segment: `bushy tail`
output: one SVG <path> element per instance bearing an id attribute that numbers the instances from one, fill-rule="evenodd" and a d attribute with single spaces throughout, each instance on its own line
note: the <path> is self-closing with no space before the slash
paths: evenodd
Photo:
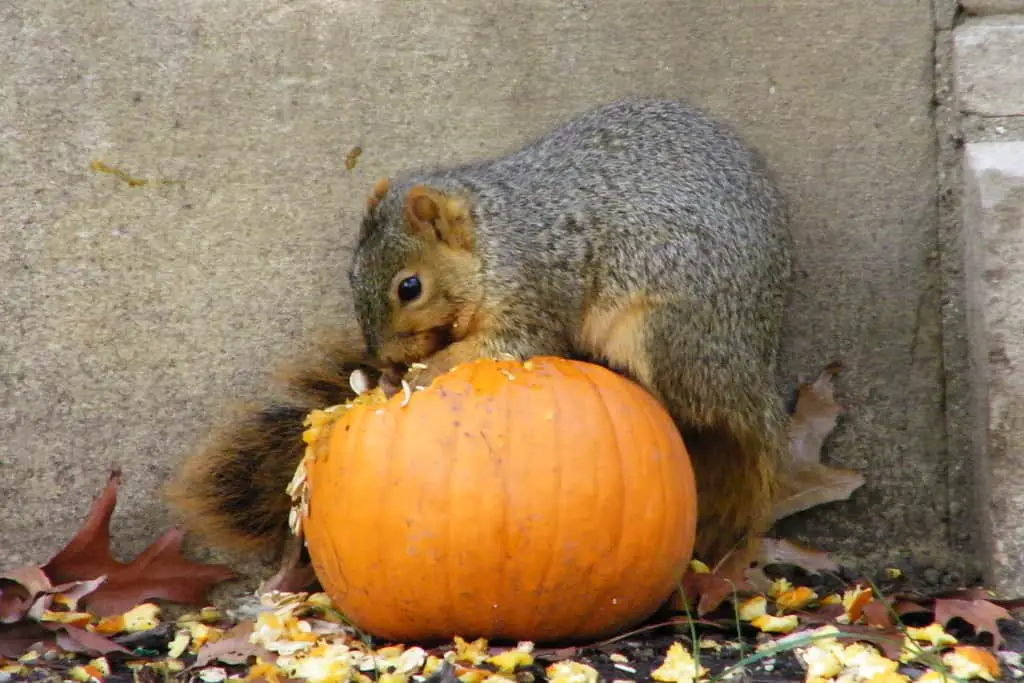
<path id="1" fill-rule="evenodd" d="M 341 403 L 355 396 L 348 381 L 352 371 L 361 367 L 374 382 L 380 373 L 368 364 L 361 338 L 352 331 L 335 334 L 315 352 L 280 374 L 279 380 L 289 395 L 281 400 L 241 407 L 209 435 L 197 450 L 186 459 L 176 476 L 165 488 L 166 498 L 180 514 L 187 529 L 212 546 L 238 552 L 277 555 L 288 537 L 289 496 L 285 492 L 305 451 L 302 439 L 304 418 L 311 410 Z"/>

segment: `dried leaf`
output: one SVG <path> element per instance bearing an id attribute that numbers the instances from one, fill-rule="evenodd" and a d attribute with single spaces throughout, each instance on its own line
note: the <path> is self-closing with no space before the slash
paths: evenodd
<path id="1" fill-rule="evenodd" d="M 95 579 L 84 581 L 78 581 L 62 584 L 53 588 L 51 592 L 56 596 L 60 595 L 67 604 L 67 609 L 74 610 L 78 608 L 78 603 L 86 596 L 92 593 L 99 588 L 102 584 L 106 582 L 106 576 L 102 576 Z"/>
<path id="2" fill-rule="evenodd" d="M 995 597 L 994 593 L 985 589 L 976 587 L 969 587 L 954 590 L 941 592 L 934 595 L 935 598 L 944 598 L 966 600 L 984 600 L 1009 610 L 1019 609 L 1024 607 L 1024 598 L 1013 598 L 1003 599 Z"/>
<path id="3" fill-rule="evenodd" d="M 40 594 L 44 593 L 53 587 L 50 581 L 44 572 L 37 567 L 30 566 L 15 569 L 0 575 L 0 624 L 10 624 L 21 620 L 28 612 Z"/>
<path id="4" fill-rule="evenodd" d="M 809 572 L 838 571 L 839 565 L 826 553 L 807 548 L 787 540 L 762 537 L 744 549 L 735 551 L 726 557 L 710 572 L 700 572 L 688 571 L 681 580 L 682 592 L 675 592 L 668 607 L 680 612 L 685 612 L 688 604 L 691 610 L 696 608 L 696 616 L 702 617 L 718 608 L 724 600 L 734 595 L 753 592 L 768 593 L 773 582 L 764 571 L 765 566 L 772 564 L 787 564 L 802 568 Z"/>
<path id="5" fill-rule="evenodd" d="M 302 592 L 307 590 L 317 579 L 312 565 L 303 561 L 303 550 L 304 544 L 301 528 L 298 533 L 289 539 L 287 546 L 282 558 L 278 571 L 259 586 L 257 595 L 274 591 L 291 592 Z"/>
<path id="6" fill-rule="evenodd" d="M 763 537 L 759 540 L 755 557 L 762 566 L 770 564 L 786 564 L 793 565 L 814 573 L 839 571 L 840 566 L 828 553 L 810 548 L 785 539 Z"/>
<path id="7" fill-rule="evenodd" d="M 83 601 L 94 614 L 105 616 L 120 613 L 148 599 L 163 599 L 183 603 L 199 604 L 205 601 L 206 592 L 214 585 L 234 577 L 234 572 L 224 566 L 195 563 L 184 558 L 180 551 L 183 534 L 179 529 L 169 529 L 134 560 L 126 564 L 111 558 L 109 523 L 114 508 L 121 477 L 119 469 L 110 474 L 107 486 L 94 502 L 86 520 L 70 542 L 42 568 L 52 582 L 69 582 L 95 579 L 105 575 L 108 579 Z"/>
<path id="8" fill-rule="evenodd" d="M 91 506 L 85 521 L 72 538 L 42 569 L 52 581 L 61 582 L 96 578 L 117 569 L 122 564 L 113 561 L 109 554 L 110 537 L 109 532 L 109 522 L 116 503 L 117 491 L 121 481 L 120 469 L 114 469 L 109 476 L 107 485 Z"/>
<path id="9" fill-rule="evenodd" d="M 688 571 L 681 580 L 681 591 L 675 592 L 668 606 L 678 613 L 688 613 L 695 609 L 697 617 L 701 617 L 714 611 L 728 598 L 736 594 L 742 594 L 752 590 L 743 576 L 733 577 L 712 573 L 699 573 Z"/>
<path id="10" fill-rule="evenodd" d="M 826 367 L 813 383 L 802 383 L 798 391 L 798 397 L 789 430 L 791 458 L 785 465 L 773 511 L 773 522 L 819 505 L 846 499 L 865 482 L 863 475 L 851 470 L 828 467 L 820 462 L 823 444 L 836 425 L 837 418 L 844 411 L 834 400 L 834 379 L 839 369 L 838 363 Z"/>
<path id="11" fill-rule="evenodd" d="M 839 571 L 839 565 L 827 553 L 809 548 L 785 539 L 762 537 L 754 544 L 743 561 L 746 565 L 743 574 L 747 585 L 760 592 L 768 592 L 773 582 L 764 571 L 765 567 L 772 564 L 784 564 L 798 567 L 813 573 Z M 735 572 L 735 569 L 725 569 L 726 572 Z"/>
<path id="12" fill-rule="evenodd" d="M 878 628 L 891 628 L 895 626 L 887 603 L 876 598 L 863 607 L 863 613 L 866 625 Z"/>
<path id="13" fill-rule="evenodd" d="M 792 460 L 797 463 L 820 463 L 821 452 L 825 439 L 830 435 L 843 408 L 836 403 L 834 396 L 834 379 L 840 368 L 838 362 L 826 366 L 812 384 L 804 382 L 799 386 L 797 399 L 789 430 Z"/>
<path id="14" fill-rule="evenodd" d="M 927 613 L 932 612 L 932 608 L 925 606 L 909 600 L 897 599 L 892 606 L 897 615 L 901 617 L 907 614 L 922 613 Z"/>
<path id="15" fill-rule="evenodd" d="M 54 635 L 39 623 L 31 621 L 22 621 L 14 624 L 0 625 L 0 657 L 15 659 L 19 657 L 35 645 L 39 644 L 46 645 L 52 645 L 55 641 Z"/>
<path id="16" fill-rule="evenodd" d="M 557 648 L 536 648 L 532 651 L 536 659 L 543 659 L 556 661 L 575 657 L 579 654 L 580 648 L 572 646 Z"/>
<path id="17" fill-rule="evenodd" d="M 1002 619 L 1013 619 L 1006 608 L 999 606 L 988 600 L 963 600 L 943 598 L 937 598 L 934 605 L 934 620 L 944 626 L 953 619 L 959 617 L 972 625 L 978 634 L 991 633 L 993 640 L 992 648 L 997 650 L 1003 642 L 1003 638 L 999 628 L 998 621 Z"/>
<path id="18" fill-rule="evenodd" d="M 780 493 L 773 505 L 772 520 L 776 521 L 817 506 L 848 499 L 852 493 L 865 483 L 865 477 L 854 470 L 835 468 L 819 464 L 800 464 L 787 469 L 780 484 Z"/>
<path id="19" fill-rule="evenodd" d="M 66 624 L 45 624 L 47 628 L 56 632 L 57 645 L 68 652 L 84 653 L 93 656 L 104 655 L 115 652 L 127 654 L 132 653 L 129 649 L 100 634 L 88 631 Z"/>
<path id="20" fill-rule="evenodd" d="M 223 634 L 218 640 L 206 643 L 200 647 L 194 667 L 199 668 L 217 661 L 229 665 L 246 664 L 251 657 L 258 657 L 267 662 L 276 662 L 276 654 L 250 641 L 250 636 L 253 630 L 254 622 L 250 619 L 246 619 Z"/>
<path id="21" fill-rule="evenodd" d="M 29 566 L 13 570 L 0 576 L 0 624 L 11 624 L 27 619 L 37 620 L 51 607 L 55 597 L 61 595 L 66 609 L 74 610 L 79 599 L 93 591 L 106 580 L 104 576 L 92 581 L 76 581 L 53 586 L 46 575 L 39 567 Z"/>

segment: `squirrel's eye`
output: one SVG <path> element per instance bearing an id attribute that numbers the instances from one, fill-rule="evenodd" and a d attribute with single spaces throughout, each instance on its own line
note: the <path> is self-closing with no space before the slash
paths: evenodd
<path id="1" fill-rule="evenodd" d="M 422 291 L 422 287 L 420 279 L 416 276 L 410 276 L 399 283 L 397 292 L 399 298 L 403 303 L 407 303 L 419 297 Z"/>

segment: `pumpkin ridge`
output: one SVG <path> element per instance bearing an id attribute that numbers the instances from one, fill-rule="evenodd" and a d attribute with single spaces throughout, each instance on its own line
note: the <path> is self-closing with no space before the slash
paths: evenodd
<path id="1" fill-rule="evenodd" d="M 606 399 L 601 375 L 605 372 L 612 372 L 600 366 L 578 364 L 566 366 L 566 375 L 575 375 L 575 379 L 586 384 L 594 398 L 594 402 L 603 412 L 606 418 L 603 422 L 595 416 L 590 416 L 595 430 L 599 424 L 602 429 L 601 438 L 606 437 L 609 431 L 614 442 L 619 476 L 615 477 L 619 483 L 617 499 L 620 511 L 624 501 L 622 454 L 622 442 L 619 430 L 614 427 L 615 423 L 613 412 Z M 593 591 L 588 593 L 587 609 L 580 611 L 581 618 L 573 625 L 572 633 L 579 633 L 592 618 L 595 613 L 600 613 L 602 605 L 613 596 Z M 624 528 L 624 515 L 615 515 L 618 520 L 618 527 L 614 535 L 608 529 L 609 537 L 615 539 L 615 583 L 609 585 L 608 590 L 614 590 L 614 586 L 620 586 L 623 578 L 623 571 L 621 559 L 622 549 L 621 541 Z M 607 462 L 601 449 L 601 462 L 593 464 L 594 495 L 598 495 L 598 489 L 607 483 L 610 476 L 603 471 Z M 595 510 L 595 513 L 604 518 L 604 510 Z M 608 557 L 605 562 L 612 561 Z"/>
<path id="2" fill-rule="evenodd" d="M 545 555 L 545 568 L 542 573 L 541 588 L 544 592 L 549 592 L 553 572 L 558 569 L 554 560 L 555 556 L 555 550 L 562 542 L 564 532 L 561 505 L 552 505 L 554 512 L 551 524 L 552 552 Z M 553 438 L 551 442 L 556 452 L 562 452 L 563 448 L 562 439 L 562 431 L 557 427 L 560 423 L 561 407 L 561 398 L 556 388 L 547 385 L 544 390 L 552 400 L 553 408 L 553 416 L 552 424 Z M 560 461 L 555 469 L 556 474 L 555 497 L 558 501 L 565 499 L 565 474 L 563 465 Z M 548 371 L 555 375 L 564 374 L 560 368 L 554 366 L 550 360 L 545 360 Z"/>
<path id="3" fill-rule="evenodd" d="M 451 445 L 451 451 L 445 454 L 448 468 L 445 480 L 447 484 L 447 494 L 444 499 L 445 513 L 443 517 L 445 548 L 450 549 L 457 546 L 456 541 L 457 524 L 453 522 L 454 508 L 455 502 L 459 500 L 457 482 L 453 474 L 461 440 L 461 430 Z M 456 613 L 457 596 L 457 575 L 448 568 L 449 563 L 445 563 L 445 581 L 444 592 L 447 597 L 443 602 L 443 610 L 446 616 L 446 623 L 457 623 L 459 619 Z M 460 377 L 466 385 L 472 386 L 475 378 L 474 367 L 464 367 L 453 371 L 459 371 L 467 377 Z M 434 391 L 440 391 L 440 387 L 434 387 Z"/>
<path id="4" fill-rule="evenodd" d="M 661 509 L 675 517 L 676 511 L 670 508 L 673 502 L 670 489 L 674 486 L 671 475 L 674 474 L 671 451 L 672 450 L 663 434 L 657 431 L 658 427 L 665 429 L 665 423 L 661 415 L 650 410 L 644 410 L 639 406 L 640 398 L 635 391 L 627 399 L 638 408 L 637 412 L 642 414 L 649 434 L 655 435 L 652 445 L 656 449 L 660 457 L 654 474 L 659 483 L 658 490 L 661 495 Z M 675 529 L 671 524 L 661 524 L 657 526 L 660 531 L 656 538 L 649 538 L 648 542 L 652 549 L 651 557 L 653 561 L 657 561 L 666 556 L 666 551 L 675 545 L 671 540 L 672 533 Z M 675 428 L 673 423 L 670 427 Z"/>
<path id="5" fill-rule="evenodd" d="M 626 580 L 625 571 L 626 564 L 623 560 L 625 550 L 623 540 L 625 534 L 627 521 L 626 516 L 628 502 L 625 479 L 626 473 L 626 468 L 623 463 L 622 422 L 608 404 L 607 395 L 609 391 L 605 381 L 594 384 L 606 413 L 611 430 L 616 442 L 616 462 L 618 470 L 616 477 L 621 514 L 617 515 L 618 525 L 614 535 L 616 548 L 615 565 L 617 569 L 616 585 L 620 585 Z M 626 423 L 627 429 L 632 437 L 630 443 L 635 444 L 637 436 L 634 429 Z M 598 370 L 604 370 L 604 368 L 587 368 L 589 375 L 596 375 Z M 626 392 L 621 393 L 625 398 Z M 601 380 L 608 379 L 601 376 Z"/>
<path id="6" fill-rule="evenodd" d="M 511 443 L 515 423 L 512 410 L 513 400 L 507 397 L 504 401 L 505 407 L 501 429 L 504 436 L 502 444 L 501 463 L 502 461 L 501 473 L 503 504 L 502 538 L 499 547 L 504 554 L 510 555 L 518 551 L 512 545 L 513 532 L 511 527 L 516 517 L 515 513 L 509 514 L 508 510 L 515 510 L 521 504 L 517 496 L 513 496 L 513 488 L 518 489 L 518 482 L 514 481 L 510 471 L 512 454 Z M 498 577 L 498 585 L 503 593 L 509 591 L 508 563 L 503 559 L 499 562 Z M 512 611 L 519 613 L 519 603 L 514 603 L 502 607 L 502 613 L 507 614 Z M 517 396 L 520 392 L 514 392 L 515 387 L 510 386 L 505 390 Z M 520 621 L 517 615 L 515 621 Z"/>
<path id="7" fill-rule="evenodd" d="M 678 483 L 672 480 L 677 475 L 680 463 L 671 456 L 673 448 L 669 441 L 669 434 L 678 434 L 681 441 L 682 437 L 674 421 L 666 411 L 660 414 L 645 410 L 651 434 L 657 434 L 663 458 L 661 464 L 660 489 L 664 500 L 675 505 L 687 503 L 690 507 L 690 516 L 696 516 L 696 489 L 690 491 L 690 501 L 675 501 L 673 493 Z M 676 547 L 681 541 L 679 536 L 683 531 L 679 526 L 661 525 L 661 538 L 658 547 L 658 557 L 671 556 L 669 550 Z M 687 459 L 684 464 L 689 464 L 689 454 L 685 447 L 685 442 L 681 442 Z M 672 508 L 674 518 L 680 516 L 681 511 Z"/>
<path id="8" fill-rule="evenodd" d="M 492 597 L 491 604 L 501 603 L 497 610 L 492 610 L 488 619 L 489 629 L 502 631 L 503 615 L 508 613 L 509 605 L 504 602 L 508 594 L 504 582 L 507 564 L 503 557 L 508 546 L 509 485 L 504 455 L 507 451 L 508 433 L 507 421 L 503 422 L 493 411 L 494 405 L 509 404 L 509 394 L 514 392 L 514 388 L 502 372 L 492 390 L 473 400 L 470 424 L 486 424 L 490 415 L 492 433 L 503 441 L 496 445 L 483 430 L 471 436 L 473 440 L 480 438 L 488 457 L 482 460 L 474 460 L 474 467 L 483 474 L 473 477 L 478 480 L 495 478 L 499 483 L 499 501 L 493 507 L 501 517 L 500 522 L 491 523 L 493 538 L 497 550 L 480 563 L 488 566 L 493 579 L 484 584 Z M 474 367 L 474 373 L 470 381 L 472 386 L 478 386 L 477 375 L 492 370 L 478 363 Z M 486 518 L 491 518 L 491 514 L 486 514 Z"/>
<path id="9" fill-rule="evenodd" d="M 536 466 L 531 464 L 522 473 L 517 466 L 515 471 L 523 477 L 516 483 L 525 490 L 525 494 L 517 497 L 516 505 L 528 507 L 526 514 L 521 514 L 519 518 L 532 533 L 532 537 L 525 539 L 528 551 L 533 553 L 535 571 L 530 571 L 535 580 L 529 585 L 520 583 L 518 587 L 523 591 L 535 595 L 545 596 L 551 593 L 551 571 L 559 569 L 554 561 L 559 530 L 556 525 L 540 525 L 535 522 L 539 506 L 548 511 L 552 497 L 558 500 L 558 492 L 548 495 L 548 487 L 538 496 L 530 475 Z M 511 414 L 518 416 L 536 414 L 542 410 L 542 405 L 549 408 L 550 419 L 538 420 L 535 426 L 523 425 L 519 427 L 532 435 L 524 441 L 537 442 L 537 431 L 543 430 L 546 436 L 538 440 L 542 443 L 556 444 L 558 432 L 558 414 L 557 391 L 543 382 L 531 389 L 527 378 L 527 387 L 515 392 L 514 399 L 507 402 Z M 519 366 L 519 372 L 523 374 L 532 373 L 548 378 L 558 375 L 558 369 L 545 359 L 534 360 L 535 368 L 529 369 Z M 547 625 L 542 619 L 544 615 L 521 607 L 516 608 L 526 615 L 519 623 L 528 620 L 533 631 L 543 632 Z M 562 467 L 558 465 L 559 478 L 555 489 L 562 489 Z"/>

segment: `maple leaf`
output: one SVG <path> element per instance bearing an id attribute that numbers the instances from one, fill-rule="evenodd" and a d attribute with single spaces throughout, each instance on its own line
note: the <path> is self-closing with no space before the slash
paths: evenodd
<path id="1" fill-rule="evenodd" d="M 925 613 L 930 613 L 935 621 L 944 626 L 954 619 L 959 618 L 970 624 L 977 634 L 989 633 L 992 637 L 991 649 L 997 650 L 1004 641 L 998 622 L 1002 620 L 1009 620 L 1013 618 L 1009 610 L 1024 607 L 1024 598 L 1006 599 L 998 599 L 982 588 L 961 588 L 950 591 L 941 592 L 931 596 L 909 594 L 895 595 L 893 609 L 899 615 Z"/>
<path id="2" fill-rule="evenodd" d="M 945 625 L 954 618 L 961 618 L 970 624 L 978 635 L 985 633 L 991 634 L 993 639 L 992 649 L 997 650 L 1004 640 L 997 621 L 1004 619 L 1012 619 L 1011 615 L 1007 609 L 985 599 L 969 600 L 964 600 L 944 598 L 936 598 L 934 606 L 934 619 L 940 624 Z"/>
<path id="3" fill-rule="evenodd" d="M 839 363 L 833 363 L 826 367 L 813 382 L 800 384 L 795 409 L 789 425 L 790 458 L 783 466 L 780 489 L 773 506 L 773 522 L 819 505 L 846 499 L 865 482 L 864 476 L 855 471 L 829 467 L 820 462 L 822 448 L 825 440 L 832 432 L 843 409 L 834 399 L 834 379 L 839 370 Z"/>
<path id="4" fill-rule="evenodd" d="M 212 586 L 235 577 L 235 573 L 225 566 L 191 562 L 181 554 L 182 530 L 175 528 L 169 529 L 130 563 L 121 563 L 111 557 L 109 523 L 114 509 L 121 480 L 120 469 L 113 469 L 105 488 L 94 502 L 84 523 L 68 544 L 41 568 L 51 582 L 89 581 L 105 575 L 106 580 L 94 591 L 84 597 L 84 602 L 92 612 L 100 616 L 118 614 L 148 599 L 162 599 L 181 603 L 198 604 L 204 602 L 206 593 Z"/>

